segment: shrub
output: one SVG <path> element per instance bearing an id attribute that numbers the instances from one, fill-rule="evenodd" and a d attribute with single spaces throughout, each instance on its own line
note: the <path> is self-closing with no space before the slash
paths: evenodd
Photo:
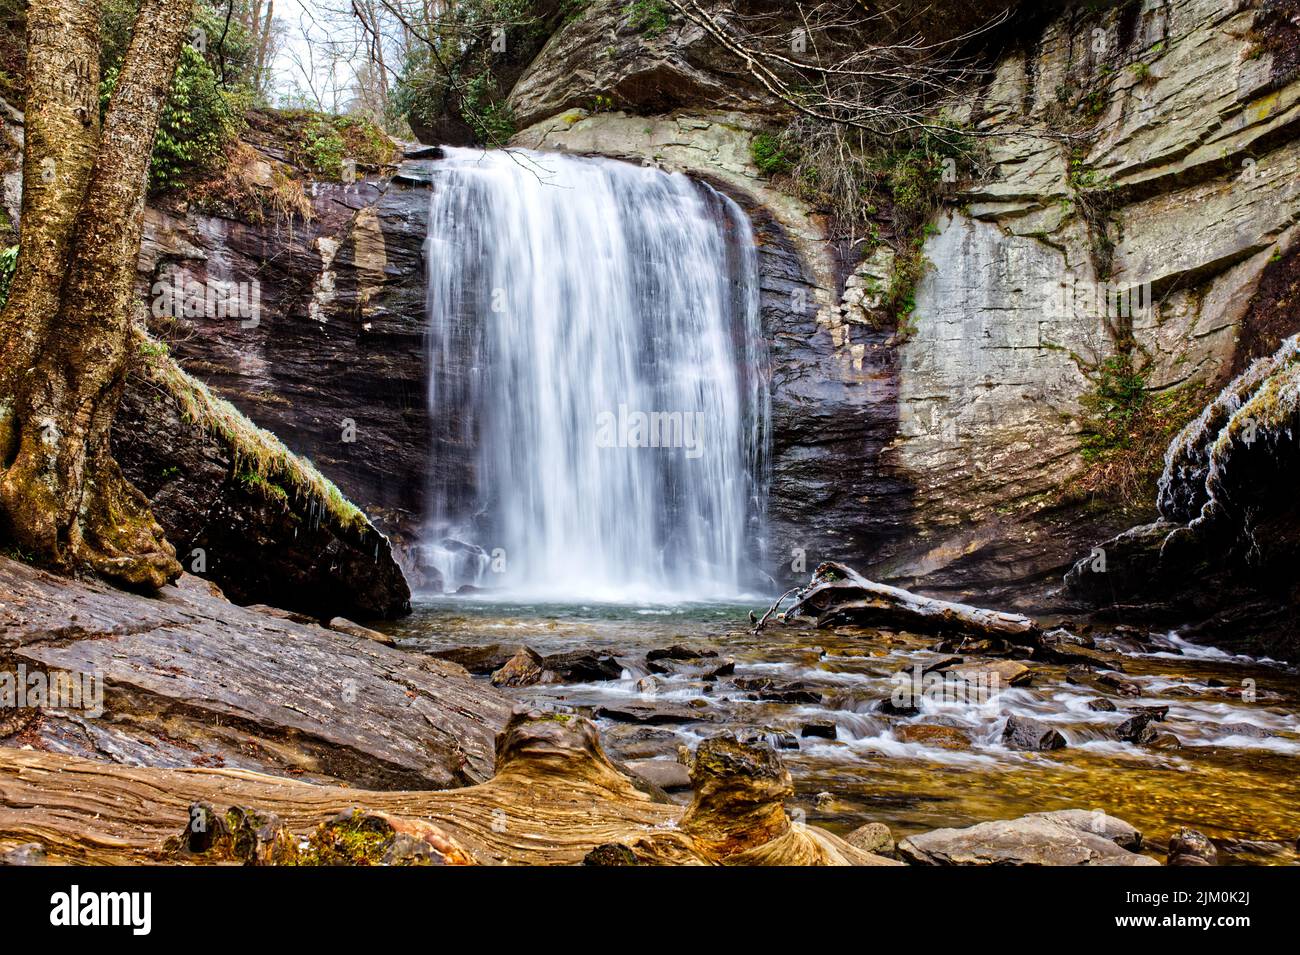
<path id="1" fill-rule="evenodd" d="M 765 175 L 771 176 L 787 173 L 791 170 L 792 164 L 779 136 L 764 132 L 753 137 L 750 147 L 752 162 Z"/>

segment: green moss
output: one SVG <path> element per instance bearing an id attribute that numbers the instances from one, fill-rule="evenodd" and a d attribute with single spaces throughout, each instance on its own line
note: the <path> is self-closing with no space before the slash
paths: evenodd
<path id="1" fill-rule="evenodd" d="M 655 37 L 665 32 L 670 25 L 671 17 L 668 7 L 660 0 L 634 0 L 629 5 L 628 27 L 650 37 Z"/>
<path id="2" fill-rule="evenodd" d="M 232 451 L 237 479 L 247 486 L 255 486 L 269 493 L 316 501 L 339 528 L 361 534 L 370 529 L 370 523 L 362 512 L 346 499 L 340 490 L 307 460 L 294 454 L 277 437 L 254 424 L 228 402 L 212 394 L 206 385 L 190 376 L 166 354 L 155 353 L 144 362 L 143 372 L 176 402 L 183 419 L 219 437 Z M 144 332 L 138 332 L 138 351 L 157 346 Z"/>
<path id="3" fill-rule="evenodd" d="M 236 480 L 245 487 L 254 489 L 266 497 L 283 502 L 287 502 L 289 496 L 287 491 L 277 483 L 270 481 L 260 473 L 249 471 L 243 471 L 236 476 Z"/>

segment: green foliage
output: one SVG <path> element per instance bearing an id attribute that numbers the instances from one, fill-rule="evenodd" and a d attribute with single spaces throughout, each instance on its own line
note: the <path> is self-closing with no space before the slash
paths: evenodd
<path id="1" fill-rule="evenodd" d="M 319 116 L 312 119 L 304 129 L 302 133 L 299 156 L 303 164 L 316 173 L 335 179 L 341 178 L 343 161 L 345 157 L 346 146 L 341 135 L 327 117 Z"/>
<path id="2" fill-rule="evenodd" d="M 462 94 L 460 106 L 462 116 L 468 122 L 476 137 L 481 143 L 504 144 L 516 131 L 516 124 L 513 113 L 506 101 L 497 96 L 495 79 L 488 71 L 475 76 L 466 84 Z"/>
<path id="3" fill-rule="evenodd" d="M 636 30 L 649 37 L 657 36 L 666 31 L 670 24 L 671 19 L 668 7 L 660 0 L 634 0 L 629 5 L 628 25 L 631 29 Z"/>
<path id="4" fill-rule="evenodd" d="M 223 164 L 227 148 L 242 129 L 244 112 L 252 102 L 252 90 L 243 80 L 249 70 L 253 53 L 246 32 L 236 17 L 226 29 L 224 8 L 205 2 L 197 5 L 194 23 L 210 40 L 205 53 L 188 44 L 183 47 L 169 94 L 160 117 L 150 164 L 150 190 L 159 192 L 177 189 L 193 179 L 208 176 Z M 117 81 L 129 41 L 136 11 L 135 0 L 106 0 L 101 19 L 101 107 L 106 109 Z M 225 84 L 219 72 L 224 64 Z M 224 31 L 226 39 L 216 46 Z"/>
<path id="5" fill-rule="evenodd" d="M 1161 392 L 1151 389 L 1148 366 L 1138 364 L 1132 350 L 1123 350 L 1088 370 L 1094 388 L 1080 400 L 1084 411 L 1080 441 L 1081 456 L 1089 467 L 1069 493 L 1082 492 L 1087 497 L 1128 510 L 1147 512 L 1153 511 L 1157 482 L 1163 469 L 1165 451 L 1173 437 L 1200 412 L 1212 395 L 1205 386 L 1185 386 Z"/>
<path id="6" fill-rule="evenodd" d="M 0 308 L 3 308 L 8 298 L 13 277 L 16 267 L 19 248 L 16 244 L 0 250 Z"/>
<path id="7" fill-rule="evenodd" d="M 779 133 L 761 133 L 750 143 L 753 164 L 785 188 L 828 215 L 833 237 L 858 248 L 867 256 L 886 244 L 894 251 L 894 265 L 884 297 L 885 310 L 903 334 L 911 333 L 917 284 L 929 267 L 922 250 L 945 190 L 945 175 L 975 161 L 976 146 L 959 126 L 935 119 L 926 126 L 884 137 L 800 117 Z"/>
<path id="8" fill-rule="evenodd" d="M 1120 353 L 1101 362 L 1093 373 L 1094 390 L 1081 400 L 1087 414 L 1081 444 L 1084 460 L 1096 461 L 1117 451 L 1130 449 L 1136 437 L 1135 426 L 1148 404 L 1147 372 L 1135 366 L 1131 353 Z"/>
<path id="9" fill-rule="evenodd" d="M 395 124 L 406 118 L 412 126 L 438 130 L 440 134 L 462 135 L 467 127 L 473 140 L 486 145 L 503 145 L 516 130 L 515 119 L 506 101 L 506 91 L 499 75 L 502 71 L 516 70 L 533 57 L 555 27 L 585 11 L 588 0 L 462 0 L 445 8 L 428 29 L 428 34 L 443 54 L 436 58 L 424 43 L 412 44 L 391 94 L 387 121 Z M 493 41 L 504 28 L 507 43 L 504 50 L 493 49 Z"/>
<path id="10" fill-rule="evenodd" d="M 753 164 L 765 175 L 770 176 L 788 173 L 792 167 L 792 162 L 783 147 L 780 136 L 765 132 L 753 137 L 750 148 Z"/>
<path id="11" fill-rule="evenodd" d="M 268 479 L 261 473 L 250 470 L 244 470 L 237 475 L 237 481 L 246 488 L 259 492 L 266 498 L 281 502 L 287 502 L 289 496 L 284 487 Z"/>
<path id="12" fill-rule="evenodd" d="M 224 157 L 225 148 L 241 130 L 244 101 L 239 93 L 227 93 L 219 88 L 216 75 L 203 55 L 188 45 L 183 50 L 168 98 L 161 115 L 150 168 L 150 187 L 158 191 L 178 188 L 189 176 L 207 174 Z"/>
<path id="13" fill-rule="evenodd" d="M 395 149 L 393 143 L 375 123 L 362 116 L 333 116 L 319 113 L 303 112 L 292 116 L 305 120 L 297 136 L 297 141 L 292 150 L 292 159 L 320 176 L 336 180 L 342 178 L 344 161 L 351 158 L 360 166 L 375 168 L 388 164 L 392 159 Z"/>

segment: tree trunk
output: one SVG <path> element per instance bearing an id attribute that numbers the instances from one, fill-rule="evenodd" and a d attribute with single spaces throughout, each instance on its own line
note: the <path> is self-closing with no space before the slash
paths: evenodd
<path id="1" fill-rule="evenodd" d="M 58 181 L 64 159 L 83 162 L 84 141 L 89 141 L 94 162 L 87 176 L 76 164 L 68 172 L 81 178 L 24 202 L 20 261 L 14 284 L 18 299 L 0 321 L 4 373 L 3 475 L 0 479 L 0 502 L 9 536 L 33 557 L 62 569 L 87 568 L 126 585 L 155 588 L 178 576 L 180 568 L 145 500 L 122 476 L 109 451 L 109 435 L 127 367 L 135 263 L 141 235 L 148 166 L 160 112 L 169 89 L 192 12 L 190 0 L 143 0 L 100 137 L 80 135 L 74 145 L 29 136 L 24 157 L 25 185 L 45 176 L 53 152 Z M 29 63 L 38 75 L 54 67 L 65 82 L 47 82 L 28 104 L 56 136 L 76 122 L 94 127 L 98 111 L 98 3 L 74 4 L 34 0 L 29 15 Z M 52 205 L 53 211 L 29 224 L 27 210 Z M 88 15 L 96 21 L 94 31 L 80 23 Z"/>

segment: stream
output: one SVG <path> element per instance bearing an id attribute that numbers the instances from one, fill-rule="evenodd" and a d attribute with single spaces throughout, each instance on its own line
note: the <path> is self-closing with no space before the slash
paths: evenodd
<path id="1" fill-rule="evenodd" d="M 520 702 L 592 715 L 610 755 L 619 760 L 676 759 L 680 748 L 723 732 L 762 736 L 779 750 L 796 783 L 795 811 L 805 811 L 807 820 L 842 834 L 870 821 L 888 824 L 897 840 L 914 833 L 1066 808 L 1101 810 L 1136 825 L 1156 854 L 1178 826 L 1194 827 L 1219 842 L 1222 863 L 1295 864 L 1300 824 L 1300 704 L 1293 671 L 1270 661 L 1238 657 L 1162 635 L 1095 633 L 1095 646 L 1117 668 L 1111 671 L 1027 662 L 1029 684 L 1003 687 L 985 699 L 918 699 L 916 714 L 892 715 L 877 709 L 895 690 L 894 674 L 952 656 L 932 650 L 933 637 L 847 627 L 823 630 L 779 623 L 753 635 L 745 621 L 760 605 L 690 604 L 671 606 L 518 603 L 462 596 L 422 599 L 411 616 L 387 627 L 405 649 L 427 653 L 499 645 L 504 659 L 524 644 L 544 657 L 583 650 L 616 658 L 618 677 L 505 689 Z M 1000 741 L 1008 714 L 1032 717 L 1060 731 L 1068 745 L 1049 752 L 1013 752 Z M 1167 707 L 1158 741 L 1142 745 L 1115 739 L 1115 728 L 1140 707 Z M 712 655 L 647 663 L 647 652 L 675 646 Z M 1089 708 L 1099 698 L 1115 710 Z M 995 662 L 971 654 L 968 664 Z"/>

